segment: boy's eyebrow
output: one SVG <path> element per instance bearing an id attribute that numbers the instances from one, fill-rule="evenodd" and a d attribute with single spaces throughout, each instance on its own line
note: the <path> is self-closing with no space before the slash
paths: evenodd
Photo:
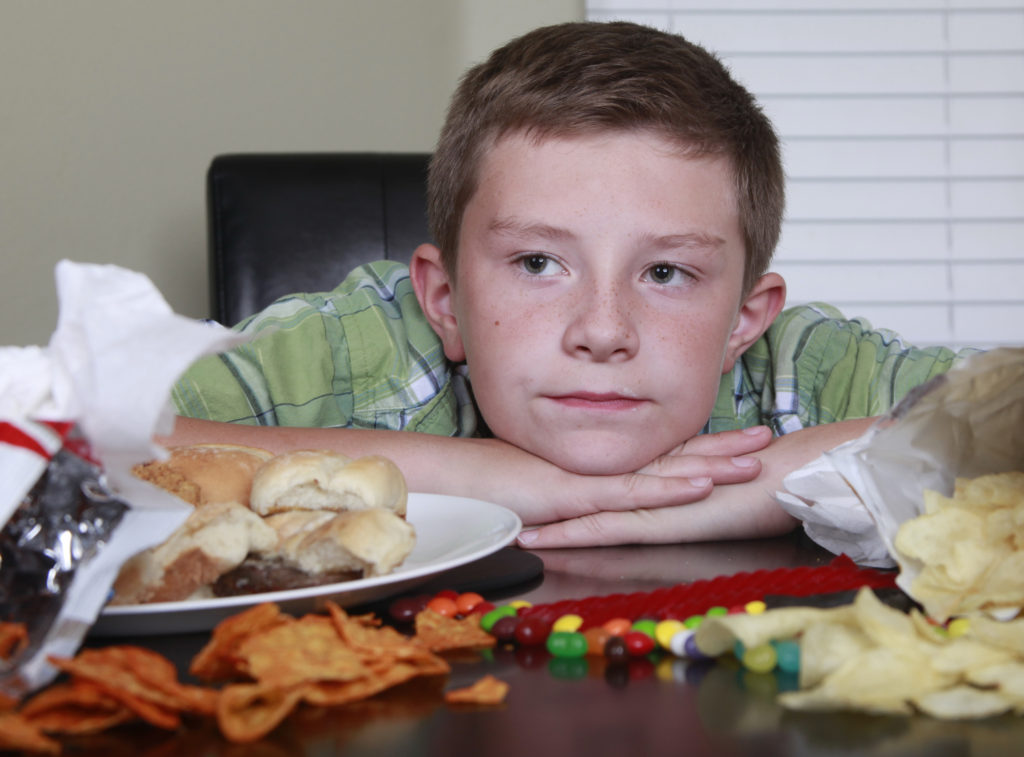
<path id="1" fill-rule="evenodd" d="M 543 223 L 525 222 L 513 217 L 494 219 L 489 225 L 489 229 L 500 234 L 522 237 L 535 237 L 556 240 L 564 240 L 573 238 L 574 234 L 567 229 Z M 644 235 L 643 240 L 648 246 L 663 250 L 680 249 L 705 249 L 710 250 L 720 247 L 726 243 L 725 239 L 713 233 L 699 232 L 660 235 L 650 234 Z"/>

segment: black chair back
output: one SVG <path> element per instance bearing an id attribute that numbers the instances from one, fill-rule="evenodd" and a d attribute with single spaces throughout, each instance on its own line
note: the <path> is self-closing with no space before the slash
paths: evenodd
<path id="1" fill-rule="evenodd" d="M 211 318 L 230 326 L 288 293 L 332 290 L 356 265 L 382 259 L 408 262 L 416 246 L 431 239 L 427 230 L 426 199 L 427 153 L 258 153 L 218 155 L 207 170 L 208 258 Z"/>

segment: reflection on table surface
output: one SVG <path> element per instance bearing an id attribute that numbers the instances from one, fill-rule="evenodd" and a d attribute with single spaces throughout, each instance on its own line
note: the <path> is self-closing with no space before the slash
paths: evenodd
<path id="1" fill-rule="evenodd" d="M 752 674 L 727 657 L 715 663 L 694 664 L 669 656 L 610 666 L 603 658 L 555 659 L 541 649 L 501 648 L 482 654 L 469 654 L 454 658 L 448 679 L 417 680 L 374 698 L 350 706 L 328 709 L 301 708 L 270 736 L 256 745 L 235 746 L 224 743 L 212 725 L 167 735 L 151 728 L 130 728 L 75 742 L 86 753 L 149 755 L 295 755 L 507 755 L 511 756 L 684 754 L 689 755 L 958 755 L 1017 754 L 1024 741 L 1024 718 L 1007 716 L 978 722 L 943 722 L 922 717 L 900 718 L 846 714 L 787 713 L 774 702 L 776 692 L 792 683 L 776 674 Z M 739 572 L 828 563 L 833 557 L 799 535 L 755 542 L 541 551 L 544 577 L 488 592 L 499 603 L 517 597 L 537 603 L 639 591 Z M 442 703 L 441 691 L 471 683 L 488 672 L 510 683 L 506 704 L 496 708 L 456 708 Z M 206 633 L 133 640 L 161 651 L 183 667 L 205 641 Z"/>

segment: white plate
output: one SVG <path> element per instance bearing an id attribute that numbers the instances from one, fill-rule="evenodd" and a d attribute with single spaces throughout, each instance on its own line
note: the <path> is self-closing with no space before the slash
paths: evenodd
<path id="1" fill-rule="evenodd" d="M 318 611 L 328 599 L 344 606 L 356 605 L 398 594 L 444 571 L 484 557 L 511 543 L 519 532 L 522 524 L 518 516 L 506 508 L 480 500 L 439 495 L 413 493 L 409 495 L 407 519 L 416 529 L 416 545 L 404 563 L 389 575 L 293 590 L 220 598 L 126 606 L 110 606 L 103 610 L 90 633 L 100 636 L 139 636 L 208 631 L 224 618 L 262 602 L 275 601 L 283 611 L 294 614 Z"/>

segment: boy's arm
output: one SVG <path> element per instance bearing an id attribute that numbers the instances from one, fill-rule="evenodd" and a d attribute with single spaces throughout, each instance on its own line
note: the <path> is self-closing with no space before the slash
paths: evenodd
<path id="1" fill-rule="evenodd" d="M 239 425 L 179 417 L 172 436 L 158 440 L 168 446 L 197 443 L 230 443 L 261 447 L 278 453 L 294 449 L 332 449 L 353 457 L 375 453 L 390 457 L 404 473 L 410 491 L 436 493 L 471 497 L 501 504 L 517 512 L 526 524 L 574 521 L 585 515 L 640 508 L 646 511 L 692 503 L 707 496 L 716 485 L 738 484 L 758 476 L 761 464 L 748 454 L 764 448 L 772 436 L 767 428 L 723 433 L 689 443 L 686 454 L 675 455 L 669 463 L 652 465 L 639 472 L 612 476 L 586 476 L 573 474 L 501 440 L 451 437 L 405 431 Z"/>
<path id="2" fill-rule="evenodd" d="M 790 472 L 812 461 L 825 451 L 863 434 L 875 418 L 842 421 L 804 429 L 777 438 L 761 451 L 752 455 L 760 460 L 760 474 L 753 479 L 728 485 L 719 485 L 705 498 L 687 504 L 656 509 L 597 513 L 553 523 L 523 532 L 519 539 L 519 545 L 530 548 L 576 547 L 634 543 L 664 543 L 768 537 L 791 531 L 798 522 L 784 511 L 773 498 L 774 492 L 782 489 L 782 480 Z M 696 437 L 679 452 L 666 455 L 643 470 L 671 475 L 673 467 L 703 437 Z"/>

